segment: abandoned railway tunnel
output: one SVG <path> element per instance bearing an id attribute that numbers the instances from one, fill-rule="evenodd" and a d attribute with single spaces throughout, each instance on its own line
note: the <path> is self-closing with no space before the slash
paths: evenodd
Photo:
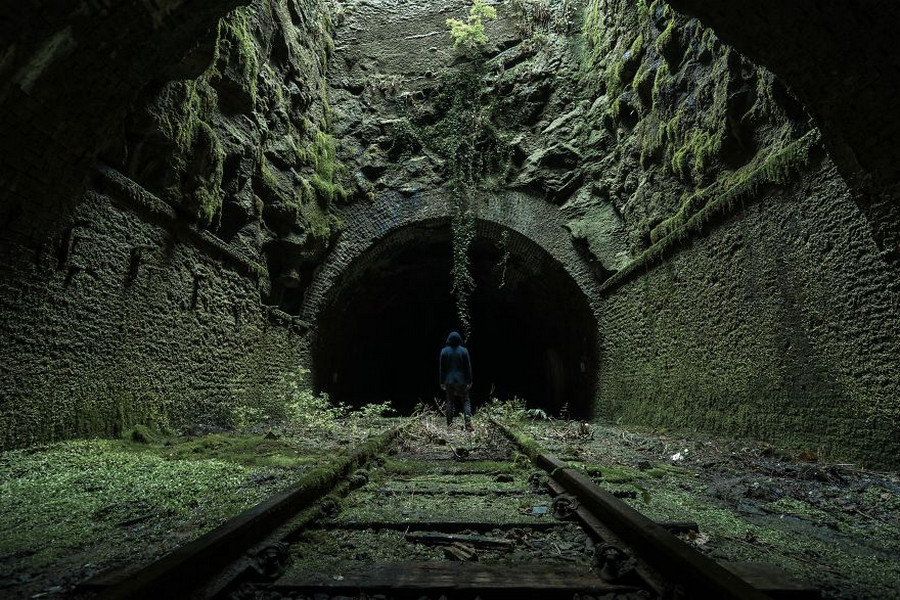
<path id="1" fill-rule="evenodd" d="M 430 404 L 438 384 L 437 359 L 450 325 L 458 322 L 457 304 L 448 292 L 452 287 L 452 234 L 449 219 L 436 219 L 409 224 L 390 233 L 350 264 L 323 303 L 312 351 L 312 365 L 316 388 L 327 392 L 333 399 L 355 405 L 390 399 L 400 412 L 409 413 L 420 403 Z M 591 418 L 596 381 L 597 347 L 594 315 L 585 295 L 564 268 L 535 243 L 519 233 L 487 221 L 477 221 L 470 250 L 471 274 L 475 285 L 470 300 L 472 334 L 467 341 L 478 371 L 472 395 L 483 402 L 490 397 L 531 399 L 533 406 L 557 415 L 562 411 L 578 418 Z"/>
<path id="2" fill-rule="evenodd" d="M 470 325 L 478 398 L 519 397 L 548 412 L 647 426 L 671 426 L 827 449 L 836 456 L 883 466 L 897 466 L 898 349 L 897 52 L 884 25 L 897 11 L 884 5 L 868 10 L 800 4 L 788 10 L 695 2 L 499 2 L 468 2 L 280 2 L 127 4 L 113 10 L 86 4 L 82 12 L 35 3 L 3 20 L 2 147 L 0 445 L 10 448 L 63 439 L 118 433 L 137 424 L 182 428 L 198 423 L 230 428 L 248 409 L 274 419 L 283 413 L 286 384 L 297 381 L 352 405 L 391 400 L 404 412 L 437 395 L 436 356 L 448 331 Z M 448 33 L 447 19 L 459 17 L 471 26 Z"/>
<path id="3" fill-rule="evenodd" d="M 887 2 L 668 0 L 186 0 L 60 3 L 37 0 L 0 10 L 0 594 L 54 594 L 131 553 L 149 560 L 201 534 L 361 441 L 366 410 L 388 401 L 402 416 L 439 405 L 438 355 L 450 330 L 462 331 L 473 357 L 475 410 L 520 398 L 535 416 L 569 417 L 532 432 L 571 466 L 609 474 L 605 484 L 659 520 L 697 518 L 704 534 L 692 541 L 702 552 L 736 558 L 773 552 L 798 572 L 821 572 L 828 597 L 897 597 L 900 381 L 900 52 L 895 37 L 900 8 Z M 441 469 L 460 444 L 494 443 L 483 430 L 436 432 L 429 412 L 417 426 L 420 445 L 378 467 L 402 485 L 414 469 Z M 502 492 L 517 524 L 534 518 L 515 496 L 525 484 L 518 453 L 503 450 L 502 479 L 487 464 L 478 481 Z M 494 495 L 444 476 L 409 494 L 438 498 L 447 488 L 476 499 Z M 369 487 L 358 492 L 387 511 L 396 507 Z"/>
<path id="4" fill-rule="evenodd" d="M 895 123 L 890 118 L 896 54 L 876 21 L 813 5 L 785 12 L 763 36 L 761 15 L 685 2 L 480 3 L 466 27 L 448 35 L 448 19 L 466 10 L 467 3 L 291 2 L 194 9 L 189 3 L 149 12 L 133 7 L 89 17 L 54 8 L 43 24 L 10 31 L 4 74 L 2 439 L 3 447 L 117 431 L 142 421 L 184 426 L 196 420 L 224 425 L 245 407 L 278 416 L 285 382 L 297 380 L 353 405 L 394 399 L 405 411 L 436 394 L 433 358 L 448 330 L 469 326 L 478 374 L 476 396 L 522 397 L 547 411 L 654 426 L 664 424 L 831 448 L 838 455 L 889 464 L 897 456 L 897 249 Z M 810 39 L 861 92 L 828 85 L 812 54 L 772 55 L 771 44 L 797 41 L 787 31 L 806 8 Z"/>

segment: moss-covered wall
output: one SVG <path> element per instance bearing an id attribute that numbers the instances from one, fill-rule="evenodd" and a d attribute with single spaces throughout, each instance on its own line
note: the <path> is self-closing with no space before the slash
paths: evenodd
<path id="1" fill-rule="evenodd" d="M 330 212 L 334 204 L 349 199 L 341 181 L 346 174 L 336 155 L 337 142 L 332 133 L 332 116 L 327 79 L 328 63 L 333 52 L 332 15 L 329 6 L 317 0 L 292 0 L 274 3 L 256 1 L 234 10 L 221 20 L 209 40 L 184 60 L 204 65 L 199 77 L 172 79 L 148 85 L 126 121 L 124 153 L 111 159 L 114 166 L 175 208 L 183 218 L 212 233 L 246 256 L 262 263 L 269 276 L 263 300 L 296 315 L 313 266 L 324 257 L 340 226 Z"/>
<path id="2" fill-rule="evenodd" d="M 664 1 L 589 0 L 586 4 L 582 26 L 584 50 L 581 76 L 590 105 L 584 116 L 587 126 L 580 142 L 585 149 L 584 169 L 596 202 L 611 203 L 622 215 L 627 228 L 632 252 L 638 253 L 678 229 L 720 191 L 731 187 L 782 149 L 812 130 L 812 123 L 782 83 L 726 45 L 696 20 L 676 13 Z"/>
<path id="3" fill-rule="evenodd" d="M 660 1 L 589 0 L 585 10 L 583 78 L 591 104 L 582 141 L 586 189 L 568 203 L 583 214 L 571 223 L 573 234 L 586 238 L 586 248 L 603 266 L 600 335 L 603 344 L 597 407 L 605 418 L 658 427 L 684 427 L 795 444 L 836 457 L 895 465 L 900 443 L 892 423 L 900 408 L 896 375 L 899 371 L 897 270 L 882 253 L 857 202 L 822 149 L 820 134 L 786 85 L 718 40 L 714 33 Z M 605 248 L 621 237 L 606 226 L 610 209 L 621 215 L 629 252 L 614 259 Z"/>
<path id="4" fill-rule="evenodd" d="M 61 185 L 58 197 L 47 197 L 40 218 L 15 210 L 0 220 L 0 307 L 0 448 L 70 437 L 114 434 L 138 422 L 166 428 L 228 427 L 281 414 L 285 390 L 296 384 L 304 363 L 305 325 L 295 317 L 312 268 L 329 249 L 338 224 L 330 214 L 331 204 L 345 198 L 331 130 L 326 70 L 333 47 L 330 9 L 318 0 L 291 0 L 275 4 L 259 0 L 229 12 L 194 42 L 194 48 L 146 80 L 138 96 L 119 108 L 125 114 L 104 138 L 99 160 L 85 174 L 87 191 L 71 197 Z M 73 147 L 46 158 L 54 167 L 87 150 Z M 4 207 L 19 197 L 4 187 Z"/>
<path id="5" fill-rule="evenodd" d="M 303 358 L 301 338 L 291 327 L 269 321 L 260 304 L 257 284 L 238 269 L 186 242 L 166 228 L 148 223 L 132 211 L 114 206 L 110 198 L 90 192 L 78 208 L 80 220 L 61 249 L 49 247 L 37 254 L 23 248 L 3 258 L 3 343 L 0 349 L 0 448 L 73 437 L 117 434 L 137 423 L 178 431 L 188 426 L 219 427 L 240 424 L 248 410 L 278 417 L 280 395 L 291 377 L 296 377 Z"/>
<path id="6" fill-rule="evenodd" d="M 785 189 L 770 187 L 760 191 L 761 200 L 748 206 L 739 216 L 716 222 L 684 248 L 670 253 L 662 263 L 605 295 L 601 308 L 602 359 L 598 407 L 604 416 L 625 423 L 667 428 L 689 428 L 789 443 L 826 456 L 897 467 L 900 441 L 895 425 L 900 409 L 900 355 L 896 333 L 900 328 L 899 285 L 893 268 L 880 258 L 865 221 L 829 159 L 819 156 L 807 174 Z"/>
<path id="7" fill-rule="evenodd" d="M 557 214 L 568 230 L 575 270 L 597 279 L 589 302 L 602 305 L 599 335 L 604 340 L 598 401 L 603 415 L 633 423 L 686 426 L 820 447 L 853 459 L 890 463 L 898 445 L 889 424 L 897 411 L 897 272 L 881 255 L 859 206 L 822 152 L 819 131 L 786 85 L 661 0 L 509 0 L 493 3 L 500 17 L 485 24 L 487 44 L 457 52 L 445 26 L 447 17 L 465 18 L 469 2 L 253 0 L 223 16 L 213 11 L 191 11 L 190 31 L 159 51 L 135 43 L 140 59 L 122 57 L 128 11 L 93 16 L 112 47 L 95 48 L 86 23 L 58 10 L 50 27 L 25 31 L 0 66 L 11 78 L 0 88 L 1 118 L 15 125 L 2 149 L 9 168 L 0 173 L 0 256 L 4 277 L 0 289 L 0 444 L 7 446 L 68 436 L 109 433 L 133 422 L 231 424 L 251 407 L 277 414 L 279 386 L 302 363 L 305 324 L 297 318 L 317 268 L 329 258 L 341 227 L 334 204 L 354 201 L 361 212 L 397 197 L 415 203 L 431 194 L 465 190 L 497 212 L 510 192 Z M 54 82 L 63 80 L 79 93 L 73 104 L 115 106 L 114 117 L 64 104 Z M 167 8 L 133 31 L 171 27 Z M 124 91 L 102 80 L 91 65 L 108 64 Z M 61 75 L 68 66 L 89 77 L 79 86 Z"/>

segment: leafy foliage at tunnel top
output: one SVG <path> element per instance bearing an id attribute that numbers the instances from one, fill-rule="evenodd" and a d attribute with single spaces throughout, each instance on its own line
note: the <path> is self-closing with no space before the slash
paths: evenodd
<path id="1" fill-rule="evenodd" d="M 454 42 L 454 48 L 469 51 L 474 51 L 486 45 L 489 41 L 485 32 L 484 19 L 497 20 L 497 12 L 495 8 L 487 5 L 483 0 L 474 0 L 467 21 L 463 22 L 457 19 L 449 18 L 446 22 Z"/>

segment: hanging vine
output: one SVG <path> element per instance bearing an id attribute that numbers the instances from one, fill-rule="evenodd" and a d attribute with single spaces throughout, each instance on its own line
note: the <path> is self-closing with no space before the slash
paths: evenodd
<path id="1" fill-rule="evenodd" d="M 453 115 L 456 128 L 455 135 L 448 139 L 452 151 L 448 154 L 454 205 L 451 223 L 453 260 L 451 273 L 452 279 L 452 293 L 455 298 L 459 325 L 466 340 L 471 336 L 472 328 L 469 300 L 476 286 L 471 270 L 470 249 L 475 236 L 475 210 L 474 201 L 477 194 L 476 182 L 483 171 L 483 162 L 477 150 L 478 141 L 481 135 L 482 116 L 479 109 L 478 86 L 484 72 L 478 62 L 470 71 L 461 72 L 462 85 L 456 90 Z"/>
<path id="2" fill-rule="evenodd" d="M 504 230 L 501 235 L 500 242 L 502 253 L 501 259 L 499 264 L 500 272 L 500 282 L 498 288 L 502 289 L 506 283 L 506 278 L 508 263 L 510 258 L 509 241 L 509 230 Z"/>
<path id="3" fill-rule="evenodd" d="M 471 270 L 470 249 L 475 237 L 476 203 L 479 194 L 478 185 L 488 172 L 496 171 L 502 161 L 501 144 L 495 124 L 497 105 L 484 51 L 491 44 L 484 31 L 484 21 L 496 19 L 496 11 L 482 0 L 473 0 L 467 22 L 449 19 L 447 23 L 455 47 L 467 60 L 457 67 L 441 72 L 439 84 L 430 99 L 428 108 L 422 112 L 423 106 L 405 105 L 403 109 L 415 133 L 416 142 L 442 157 L 453 204 L 451 223 L 452 243 L 451 292 L 455 300 L 459 329 L 467 340 L 472 334 L 470 299 L 476 285 Z M 435 121 L 434 114 L 441 116 Z"/>
<path id="4" fill-rule="evenodd" d="M 471 334 L 472 328 L 469 299 L 475 288 L 475 282 L 471 273 L 469 251 L 475 236 L 475 220 L 471 207 L 467 201 L 462 200 L 456 202 L 451 223 L 453 260 L 451 272 L 452 280 L 452 292 L 456 301 L 457 315 L 464 338 L 468 339 Z M 457 196 L 458 201 L 463 196 Z"/>
<path id="5" fill-rule="evenodd" d="M 481 87 L 486 71 L 483 61 L 475 60 L 457 70 L 444 73 L 435 101 L 435 107 L 444 116 L 439 121 L 422 126 L 420 130 L 421 143 L 443 156 L 453 205 L 451 222 L 452 242 L 451 292 L 455 299 L 459 327 L 466 340 L 472 333 L 472 324 L 469 301 L 476 285 L 472 275 L 469 252 L 475 235 L 477 184 L 488 167 L 486 162 L 493 154 L 494 145 L 490 123 L 490 107 L 485 107 Z"/>

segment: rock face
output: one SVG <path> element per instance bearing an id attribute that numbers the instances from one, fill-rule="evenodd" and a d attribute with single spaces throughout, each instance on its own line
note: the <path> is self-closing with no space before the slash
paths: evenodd
<path id="1" fill-rule="evenodd" d="M 897 445 L 889 428 L 896 389 L 888 374 L 899 366 L 892 352 L 865 359 L 866 340 L 878 335 L 871 315 L 878 314 L 895 328 L 899 316 L 891 300 L 897 289 L 830 159 L 822 154 L 819 132 L 792 93 L 765 68 L 755 66 L 695 20 L 676 13 L 663 2 L 593 1 L 585 3 L 510 2 L 499 5 L 501 21 L 487 25 L 491 43 L 479 53 L 453 54 L 440 40 L 443 18 L 464 14 L 465 3 L 345 3 L 344 24 L 338 28 L 333 97 L 345 161 L 373 195 L 458 193 L 461 181 L 476 196 L 499 199 L 512 188 L 559 207 L 575 246 L 603 286 L 599 308 L 600 368 L 597 408 L 603 415 L 637 423 L 676 423 L 740 435 L 774 436 L 798 444 L 823 444 L 819 431 L 842 431 L 828 441 L 837 453 L 889 462 Z M 881 290 L 862 309 L 822 318 L 838 280 Z M 822 273 L 822 257 L 809 250 L 812 238 L 828 249 L 829 274 Z M 867 265 L 865 285 L 839 265 Z M 822 322 L 843 323 L 855 333 L 844 339 Z M 879 440 L 871 446 L 858 436 L 863 427 Z"/>
<path id="2" fill-rule="evenodd" d="M 333 48 L 330 12 L 315 2 L 298 1 L 273 4 L 257 2 L 233 11 L 219 22 L 215 37 L 194 50 L 185 60 L 208 65 L 198 78 L 171 80 L 148 86 L 126 123 L 124 155 L 116 166 L 126 175 L 173 206 L 185 218 L 208 231 L 251 260 L 263 259 L 269 282 L 262 301 L 295 314 L 313 266 L 323 259 L 338 225 L 329 214 L 329 205 L 346 199 L 347 193 L 338 181 L 342 169 L 336 160 L 325 74 Z"/>
<path id="3" fill-rule="evenodd" d="M 12 103 L 23 93 L 53 109 L 32 124 L 59 137 L 72 131 L 65 148 L 57 147 L 50 174 L 87 166 L 82 153 L 99 157 L 86 191 L 76 203 L 70 182 L 58 181 L 56 196 L 33 193 L 43 204 L 15 206 L 30 194 L 26 176 L 5 172 L 2 249 L 3 287 L 2 345 L 0 446 L 6 447 L 74 436 L 116 433 L 138 422 L 177 429 L 192 424 L 220 427 L 281 415 L 286 391 L 303 379 L 305 324 L 294 317 L 313 266 L 325 256 L 336 230 L 328 206 L 344 199 L 330 126 L 325 73 L 331 50 L 331 13 L 317 1 L 258 2 L 236 9 L 226 3 L 216 11 L 160 5 L 159 14 L 105 13 L 98 8 L 91 25 L 100 33 L 98 56 L 88 68 L 75 61 L 74 73 L 93 83 L 98 105 L 119 98 L 118 119 L 92 133 L 88 125 L 104 122 L 90 102 L 81 103 L 82 115 L 70 116 L 81 97 L 65 98 L 56 105 L 40 94 L 56 79 L 79 91 L 81 82 L 62 73 L 70 52 L 57 52 L 48 67 L 18 83 L 4 88 L 4 99 Z M 140 88 L 130 99 L 91 73 L 118 66 L 127 51 L 136 70 L 118 82 Z M 25 49 L 41 47 L 40 31 L 25 30 L 3 66 L 27 64 Z M 71 21 L 72 48 L 93 48 L 95 42 L 81 18 L 59 14 L 59 22 Z M 158 41 L 160 48 L 114 49 L 129 31 Z M 142 73 L 142 60 L 161 62 Z M 51 143 L 33 134 L 28 144 Z M 53 130 L 57 113 L 66 118 Z"/>
<path id="4" fill-rule="evenodd" d="M 143 56 L 110 58 L 113 77 L 129 62 L 156 68 L 121 77 L 128 94 L 93 77 L 88 82 L 119 103 L 115 117 L 95 113 L 80 121 L 60 105 L 40 128 L 20 115 L 37 100 L 50 103 L 52 83 L 77 47 L 92 47 L 83 27 L 65 28 L 72 15 L 53 13 L 59 27 L 21 32 L 0 65 L 11 77 L 0 93 L 17 141 L 40 154 L 68 130 L 57 159 L 39 159 L 64 174 L 57 214 L 26 201 L 50 195 L 39 178 L 3 174 L 3 301 L 2 446 L 109 431 L 138 421 L 234 423 L 249 410 L 276 418 L 283 399 L 278 384 L 309 362 L 307 331 L 333 289 L 339 289 L 348 314 L 365 306 L 364 294 L 348 293 L 342 275 L 365 291 L 364 253 L 373 250 L 383 271 L 395 256 L 378 244 L 423 241 L 398 230 L 416 224 L 422 236 L 452 225 L 451 243 L 464 249 L 477 241 L 483 258 L 468 271 L 465 252 L 455 253 L 453 283 L 464 290 L 472 271 L 503 289 L 503 302 L 517 303 L 514 291 L 564 322 L 562 289 L 579 295 L 578 325 L 560 338 L 585 348 L 547 351 L 546 369 L 554 383 L 543 389 L 562 397 L 562 379 L 597 373 L 595 414 L 636 424 L 685 426 L 829 447 L 838 455 L 886 464 L 896 461 L 900 445 L 890 426 L 898 412 L 898 280 L 887 234 L 868 228 L 881 201 L 861 202 L 835 168 L 832 129 L 823 137 L 801 103 L 780 80 L 720 41 L 714 32 L 660 0 L 509 0 L 491 3 L 500 18 L 482 17 L 487 41 L 454 47 L 445 21 L 466 18 L 470 1 L 256 0 L 242 7 L 199 11 L 184 23 L 199 42 L 191 48 L 184 33 L 157 35 L 168 44 Z M 545 260 L 576 285 L 543 286 L 533 269 Z M 504 256 L 502 278 L 485 257 Z M 179 14 L 186 8 L 174 2 L 156 18 Z M 93 124 L 101 124 L 77 147 L 71 144 Z M 510 312 L 540 321 L 518 305 Z M 696 2 L 674 3 L 702 13 Z M 508 247 L 511 234 L 529 238 Z M 835 161 L 846 177 L 846 156 Z M 435 285 L 420 273 L 416 285 Z"/>
<path id="5" fill-rule="evenodd" d="M 856 189 L 855 200 L 869 221 L 873 237 L 888 260 L 900 263 L 900 159 L 900 122 L 883 117 L 900 109 L 897 73 L 900 68 L 900 53 L 895 42 L 894 25 L 900 17 L 900 6 L 882 3 L 876 10 L 861 10 L 858 6 L 819 3 L 809 0 L 792 3 L 789 9 L 775 0 L 755 3 L 751 6 L 736 1 L 674 0 L 670 3 L 676 8 L 697 16 L 720 33 L 723 39 L 787 80 L 820 126 L 830 154 L 842 174 Z"/>

